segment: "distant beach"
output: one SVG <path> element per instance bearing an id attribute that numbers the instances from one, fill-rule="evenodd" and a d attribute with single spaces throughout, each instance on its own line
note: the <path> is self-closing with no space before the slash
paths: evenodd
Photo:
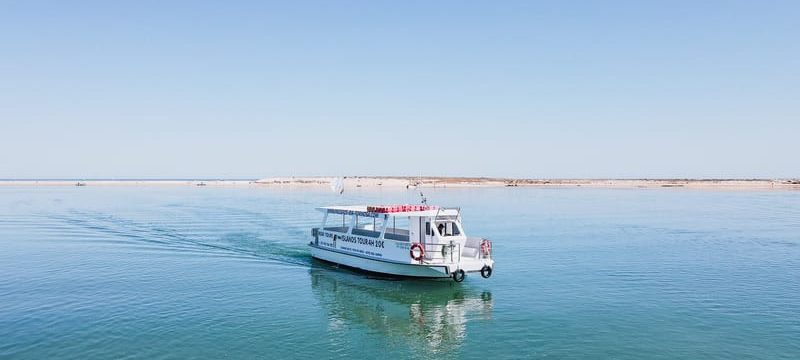
<path id="1" fill-rule="evenodd" d="M 679 188 L 721 190 L 800 190 L 800 179 L 549 179 L 470 177 L 418 177 L 384 176 L 377 177 L 343 176 L 345 188 L 410 188 L 419 187 L 424 188 L 515 187 L 562 188 L 586 187 L 591 188 Z M 0 186 L 195 186 L 236 187 L 248 186 L 257 187 L 293 187 L 304 188 L 327 187 L 336 177 L 271 177 L 262 179 L 246 180 L 197 180 L 183 179 L 179 180 L 113 179 L 92 180 L 62 179 L 55 180 L 15 179 L 0 180 Z"/>

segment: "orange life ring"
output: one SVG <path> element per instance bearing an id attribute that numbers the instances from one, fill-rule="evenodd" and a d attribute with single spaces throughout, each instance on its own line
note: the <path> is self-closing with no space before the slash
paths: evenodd
<path id="1" fill-rule="evenodd" d="M 410 250 L 410 256 L 413 260 L 418 261 L 422 259 L 425 253 L 424 249 L 421 244 L 417 243 L 415 243 L 411 245 Z M 415 254 L 415 250 L 418 250 L 418 254 Z"/>

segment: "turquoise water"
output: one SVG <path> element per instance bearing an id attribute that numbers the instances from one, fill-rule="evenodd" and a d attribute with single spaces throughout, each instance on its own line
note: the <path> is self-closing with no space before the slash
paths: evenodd
<path id="1" fill-rule="evenodd" d="M 665 359 L 800 359 L 800 192 L 718 192 L 675 189 L 639 190 L 495 188 L 429 190 L 426 194 L 434 204 L 462 206 L 466 232 L 493 239 L 497 266 L 491 280 L 469 275 L 464 283 L 382 279 L 340 270 L 311 260 L 306 246 L 311 228 L 321 219 L 314 206 L 347 203 L 414 202 L 419 195 L 410 191 L 348 191 L 341 196 L 325 192 L 247 188 L 137 187 L 0 187 L 0 359 L 172 358 L 375 358 L 446 359 L 450 358 Z"/>

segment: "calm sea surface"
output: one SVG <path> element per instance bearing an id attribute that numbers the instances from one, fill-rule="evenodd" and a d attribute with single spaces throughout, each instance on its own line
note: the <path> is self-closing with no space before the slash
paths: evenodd
<path id="1" fill-rule="evenodd" d="M 511 188 L 426 190 L 431 203 L 462 206 L 466 232 L 493 239 L 497 265 L 492 279 L 468 276 L 466 282 L 390 280 L 339 270 L 312 260 L 306 247 L 311 229 L 322 219 L 315 206 L 338 204 L 417 202 L 417 192 L 348 189 L 343 196 L 322 191 L 203 187 L 0 187 L 0 359 L 316 358 L 400 358 L 423 359 L 473 358 L 638 359 L 800 359 L 800 192 L 720 192 L 674 189 L 650 190 L 546 189 Z"/>

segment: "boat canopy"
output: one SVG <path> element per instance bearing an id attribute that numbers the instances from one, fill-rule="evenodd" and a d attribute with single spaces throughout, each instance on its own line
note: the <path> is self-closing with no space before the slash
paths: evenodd
<path id="1" fill-rule="evenodd" d="M 421 217 L 449 215 L 458 215 L 458 209 L 447 209 L 436 206 L 424 205 L 376 205 L 372 206 L 362 205 L 348 205 L 346 206 L 330 206 L 317 208 L 317 210 L 329 213 L 337 214 L 354 215 L 370 217 L 380 217 L 389 216 L 396 217 L 417 216 Z"/>

